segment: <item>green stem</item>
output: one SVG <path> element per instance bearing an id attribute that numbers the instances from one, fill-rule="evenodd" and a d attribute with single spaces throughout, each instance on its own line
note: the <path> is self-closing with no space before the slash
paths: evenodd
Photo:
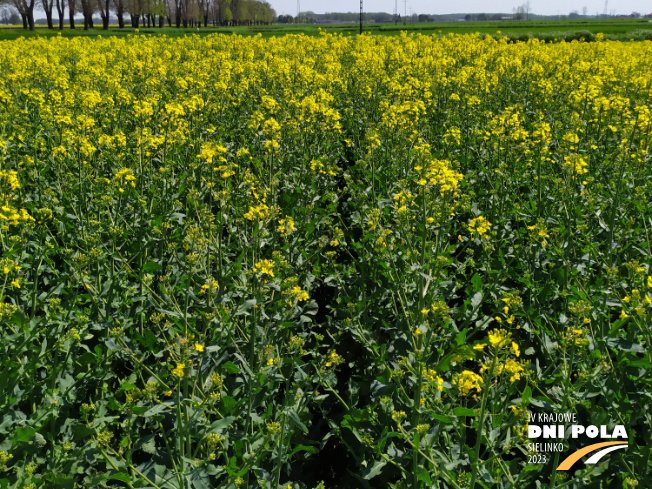
<path id="1" fill-rule="evenodd" d="M 290 378 L 288 375 L 286 378 L 285 393 L 286 391 L 286 400 L 284 408 L 282 425 L 280 438 L 279 442 L 276 472 L 275 483 L 273 487 L 278 487 L 280 482 L 280 478 L 282 465 L 282 460 L 284 453 L 284 440 L 286 431 L 287 423 L 287 416 L 285 410 L 287 407 L 287 399 L 289 398 Z"/>
<path id="2" fill-rule="evenodd" d="M 471 480 L 469 486 L 470 489 L 474 489 L 479 465 L 480 449 L 483 432 L 483 428 L 484 418 L 488 396 L 488 389 L 485 385 L 483 392 L 480 414 L 478 421 L 477 435 L 474 450 L 474 458 L 472 467 Z M 491 367 L 489 371 L 489 376 L 493 375 L 498 357 L 494 356 Z"/>
<path id="3" fill-rule="evenodd" d="M 564 386 L 564 394 L 563 401 L 561 407 L 562 412 L 566 405 L 569 392 L 570 381 L 571 377 L 571 369 L 574 362 L 575 345 L 574 342 L 572 347 L 571 352 L 570 362 L 565 366 L 568 370 L 565 381 Z M 557 472 L 556 468 L 559 464 L 559 460 L 561 452 L 555 452 L 553 463 L 553 471 L 551 477 L 550 485 L 550 489 L 554 489 L 556 486 L 556 480 Z"/>
<path id="4" fill-rule="evenodd" d="M 413 489 L 417 489 L 420 485 L 419 480 L 417 475 L 418 473 L 419 454 L 418 450 L 419 444 L 419 435 L 416 429 L 419 424 L 420 420 L 421 396 L 421 392 L 423 372 L 421 354 L 421 349 L 423 344 L 422 335 L 418 335 L 416 343 L 417 350 L 415 354 L 417 365 L 416 380 L 413 397 L 412 418 L 412 427 L 415 431 L 415 445 L 413 451 L 413 469 L 412 471 L 413 481 L 412 485 Z"/>

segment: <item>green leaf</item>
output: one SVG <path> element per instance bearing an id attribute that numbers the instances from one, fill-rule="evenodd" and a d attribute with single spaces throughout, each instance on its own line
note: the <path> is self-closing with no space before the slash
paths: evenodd
<path id="1" fill-rule="evenodd" d="M 77 423 L 72 426 L 72 430 L 74 434 L 74 439 L 77 441 L 87 440 L 90 436 L 94 434 L 94 430 L 83 424 Z"/>
<path id="2" fill-rule="evenodd" d="M 430 414 L 430 417 L 435 420 L 439 421 L 443 423 L 449 424 L 453 422 L 453 418 L 449 416 L 442 415 L 436 414 Z"/>
<path id="3" fill-rule="evenodd" d="M 232 398 L 228 396 L 222 396 L 222 401 L 226 413 L 230 413 L 237 402 Z"/>
<path id="4" fill-rule="evenodd" d="M 473 286 L 473 291 L 476 292 L 480 292 L 482 289 L 482 280 L 480 276 L 476 273 L 475 273 L 471 279 L 471 283 Z"/>
<path id="5" fill-rule="evenodd" d="M 384 460 L 379 461 L 375 461 L 372 467 L 366 469 L 362 471 L 362 475 L 364 479 L 369 480 L 379 475 L 382 471 L 382 468 L 388 463 Z"/>
<path id="6" fill-rule="evenodd" d="M 147 435 L 138 440 L 134 447 L 134 450 L 141 450 L 144 452 L 152 455 L 156 453 L 155 439 L 155 435 Z"/>
<path id="7" fill-rule="evenodd" d="M 18 427 L 12 441 L 14 444 L 22 442 L 28 442 L 34 437 L 36 432 L 33 428 L 27 426 L 25 427 Z"/>
<path id="8" fill-rule="evenodd" d="M 214 422 L 210 425 L 211 432 L 219 431 L 230 426 L 236 418 L 233 416 L 229 416 Z"/>
<path id="9" fill-rule="evenodd" d="M 644 353 L 645 351 L 644 347 L 639 344 L 634 343 L 630 341 L 620 338 L 606 338 L 606 344 L 610 347 L 618 349 L 622 351 L 640 353 Z"/>
<path id="10" fill-rule="evenodd" d="M 99 296 L 100 297 L 105 297 L 108 293 L 110 290 L 113 283 L 112 279 L 107 279 L 103 284 L 101 292 Z"/>
<path id="11" fill-rule="evenodd" d="M 478 308 L 478 307 L 481 303 L 483 297 L 481 292 L 476 292 L 472 298 L 471 303 L 472 306 L 474 310 Z"/>
<path id="12" fill-rule="evenodd" d="M 466 335 L 467 329 L 464 329 L 458 333 L 455 339 L 456 346 L 461 346 L 465 344 L 466 342 Z"/>
<path id="13" fill-rule="evenodd" d="M 417 477 L 418 479 L 424 482 L 428 485 L 428 487 L 432 486 L 432 481 L 428 472 L 423 466 L 418 467 Z"/>
<path id="14" fill-rule="evenodd" d="M 233 362 L 228 361 L 224 363 L 221 366 L 222 369 L 226 370 L 227 373 L 232 374 L 236 374 L 240 372 L 240 371 L 239 367 L 234 364 Z"/>
<path id="15" fill-rule="evenodd" d="M 472 409 L 463 407 L 457 407 L 453 409 L 453 414 L 458 417 L 465 416 L 475 417 L 476 416 L 476 412 Z"/>
<path id="16" fill-rule="evenodd" d="M 239 306 L 237 311 L 234 315 L 236 316 L 243 315 L 249 316 L 249 312 L 248 311 L 255 306 L 257 302 L 256 299 L 249 299 L 251 300 L 246 300 L 244 303 Z"/>
<path id="17" fill-rule="evenodd" d="M 150 408 L 144 413 L 141 415 L 144 417 L 149 417 L 167 412 L 173 407 L 172 405 L 162 404 L 158 404 Z"/>
<path id="18" fill-rule="evenodd" d="M 155 262 L 151 261 L 149 262 L 143 266 L 143 271 L 147 273 L 153 273 L 161 270 L 164 268 L 159 264 Z"/>
<path id="19" fill-rule="evenodd" d="M 131 478 L 126 474 L 122 473 L 118 473 L 107 476 L 107 479 L 112 480 L 118 480 L 126 483 L 130 483 L 131 482 Z"/>
<path id="20" fill-rule="evenodd" d="M 309 453 L 312 454 L 318 453 L 319 451 L 316 447 L 304 445 L 297 445 L 293 450 L 288 456 L 288 458 L 301 451 L 304 451 Z"/>
<path id="21" fill-rule="evenodd" d="M 118 392 L 123 391 L 128 391 L 137 388 L 137 386 L 128 382 L 123 382 L 125 383 L 122 383 L 120 388 Z"/>
<path id="22" fill-rule="evenodd" d="M 287 417 L 291 420 L 294 425 L 305 433 L 308 433 L 308 429 L 301 421 L 298 415 L 294 409 L 289 409 L 286 413 Z"/>

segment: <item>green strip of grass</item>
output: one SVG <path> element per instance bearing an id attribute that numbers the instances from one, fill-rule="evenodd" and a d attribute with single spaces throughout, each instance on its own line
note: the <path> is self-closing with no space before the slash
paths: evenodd
<path id="1" fill-rule="evenodd" d="M 652 24 L 646 19 L 595 19 L 597 20 L 538 21 L 468 22 L 397 24 L 364 24 L 364 33 L 384 35 L 398 35 L 403 31 L 432 35 L 443 35 L 451 33 L 462 34 L 476 33 L 496 36 L 503 35 L 514 41 L 522 41 L 531 38 L 538 38 L 550 42 L 564 40 L 568 41 L 583 38 L 588 41 L 594 40 L 596 34 L 603 33 L 608 40 L 643 40 L 652 39 Z M 121 29 L 113 25 L 107 30 L 97 28 L 86 31 L 82 28 L 60 30 L 37 27 L 35 31 L 29 31 L 17 26 L 0 28 L 0 40 L 8 40 L 20 38 L 61 36 L 65 37 L 94 36 L 159 35 L 174 37 L 196 34 L 201 36 L 216 33 L 248 35 L 260 35 L 267 37 L 291 34 L 319 35 L 320 31 L 350 35 L 358 34 L 359 26 L 355 24 L 337 24 L 321 25 L 309 24 L 297 25 L 275 24 L 267 26 L 250 26 L 208 27 L 179 29 L 172 27 L 154 27 L 135 29 L 128 27 Z"/>

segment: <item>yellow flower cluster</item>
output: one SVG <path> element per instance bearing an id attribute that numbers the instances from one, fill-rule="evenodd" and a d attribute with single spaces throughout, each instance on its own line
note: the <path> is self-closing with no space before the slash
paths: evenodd
<path id="1" fill-rule="evenodd" d="M 218 281 L 214 278 L 210 277 L 207 282 L 208 283 L 203 284 L 200 290 L 200 294 L 204 294 L 208 292 L 215 292 L 219 289 L 219 285 Z"/>
<path id="2" fill-rule="evenodd" d="M 527 226 L 530 236 L 533 241 L 539 242 L 544 247 L 548 245 L 546 238 L 550 238 L 547 227 L 543 223 L 539 222 L 539 223 L 529 226 Z"/>
<path id="3" fill-rule="evenodd" d="M 17 226 L 23 223 L 30 223 L 36 220 L 23 208 L 17 209 L 14 205 L 14 200 L 16 200 L 16 196 L 13 192 L 21 187 L 18 178 L 18 173 L 13 170 L 0 170 L 0 203 L 5 202 L 0 205 L 0 229 L 5 232 L 9 230 L 9 225 Z"/>
<path id="4" fill-rule="evenodd" d="M 7 464 L 13 459 L 13 455 L 4 451 L 0 451 L 0 470 L 6 470 L 7 468 Z"/>
<path id="5" fill-rule="evenodd" d="M 323 175 L 333 176 L 337 176 L 338 173 L 341 169 L 335 165 L 331 164 L 325 163 L 319 160 L 312 160 L 310 164 L 310 168 L 317 173 Z"/>
<path id="6" fill-rule="evenodd" d="M 115 174 L 114 179 L 114 185 L 118 188 L 119 192 L 124 193 L 124 185 L 129 185 L 134 189 L 136 178 L 132 169 L 126 168 L 122 168 Z"/>
<path id="7" fill-rule="evenodd" d="M 185 363 L 177 363 L 176 367 L 172 370 L 172 374 L 180 378 L 183 378 L 185 374 L 184 371 L 185 367 L 186 367 Z"/>
<path id="8" fill-rule="evenodd" d="M 470 221 L 468 226 L 469 232 L 473 234 L 477 234 L 482 236 L 486 239 L 488 239 L 488 233 L 492 225 L 487 219 L 482 216 L 478 216 L 480 217 L 475 218 Z"/>
<path id="9" fill-rule="evenodd" d="M 521 373 L 524 372 L 524 368 L 522 364 L 508 357 L 503 363 L 496 364 L 492 372 L 492 375 L 497 376 L 501 375 L 503 372 L 507 372 L 510 376 L 510 382 L 515 382 L 521 378 Z M 490 369 L 490 365 L 485 363 L 480 371 L 484 372 Z"/>
<path id="10" fill-rule="evenodd" d="M 564 157 L 564 166 L 568 168 L 576 174 L 580 175 L 588 173 L 588 165 L 582 156 L 578 154 L 572 154 Z"/>
<path id="11" fill-rule="evenodd" d="M 292 305 L 296 302 L 300 302 L 308 300 L 309 296 L 307 292 L 302 289 L 298 286 L 295 286 L 290 289 L 282 292 L 289 297 L 288 304 Z"/>
<path id="12" fill-rule="evenodd" d="M 3 193 L 3 199 L 6 191 L 13 191 L 21 187 L 18 178 L 18 173 L 13 170 L 0 170 L 0 189 Z"/>
<path id="13" fill-rule="evenodd" d="M 276 230 L 283 235 L 286 236 L 292 232 L 296 230 L 294 218 L 287 216 L 285 218 L 278 221 L 279 225 Z"/>
<path id="14" fill-rule="evenodd" d="M 462 174 L 453 170 L 449 161 L 434 159 L 428 162 L 424 167 L 418 166 L 414 169 L 422 175 L 417 182 L 420 185 L 429 185 L 438 187 L 442 197 L 445 193 L 458 189 L 459 183 L 463 178 Z"/>
<path id="15" fill-rule="evenodd" d="M 461 373 L 457 374 L 453 377 L 453 383 L 458 389 L 461 395 L 467 396 L 472 393 L 476 395 L 482 391 L 483 384 L 483 380 L 481 376 L 469 370 L 465 370 Z"/>
<path id="16" fill-rule="evenodd" d="M 336 366 L 340 364 L 344 361 L 342 357 L 334 351 L 331 351 L 327 356 L 327 360 L 325 364 L 326 367 L 331 367 Z"/>
<path id="17" fill-rule="evenodd" d="M 269 215 L 270 211 L 269 207 L 265 204 L 261 204 L 256 206 L 250 206 L 248 212 L 244 214 L 244 218 L 251 221 L 257 220 L 258 221 L 262 221 L 266 219 Z"/>
<path id="18" fill-rule="evenodd" d="M 253 268 L 253 271 L 262 275 L 266 275 L 270 277 L 274 277 L 273 267 L 273 263 L 269 260 L 261 260 L 256 263 Z"/>
<path id="19" fill-rule="evenodd" d="M 431 369 L 425 369 L 423 373 L 425 379 L 432 384 L 437 391 L 443 391 L 443 379 L 439 376 L 435 370 Z"/>

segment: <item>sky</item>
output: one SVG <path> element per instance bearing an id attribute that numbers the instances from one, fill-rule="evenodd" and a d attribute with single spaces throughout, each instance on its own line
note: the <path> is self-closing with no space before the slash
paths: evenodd
<path id="1" fill-rule="evenodd" d="M 379 0 L 372 1 L 366 0 L 364 4 L 364 11 L 394 13 L 395 1 L 398 1 L 398 11 L 402 15 L 406 12 L 433 14 L 464 13 L 512 13 L 515 8 L 522 4 L 527 0 L 458 0 L 454 2 L 434 2 L 430 0 Z M 581 14 L 586 6 L 588 15 L 603 14 L 605 9 L 605 2 L 598 0 L 530 0 L 530 11 L 537 14 L 546 15 L 568 14 L 574 10 Z M 359 0 L 299 0 L 301 11 L 312 11 L 316 13 L 335 12 L 358 12 L 360 7 Z M 616 15 L 629 14 L 635 11 L 643 14 L 652 13 L 652 3 L 648 0 L 608 0 L 607 13 Z M 268 0 L 278 15 L 285 14 L 297 15 L 297 0 Z"/>

